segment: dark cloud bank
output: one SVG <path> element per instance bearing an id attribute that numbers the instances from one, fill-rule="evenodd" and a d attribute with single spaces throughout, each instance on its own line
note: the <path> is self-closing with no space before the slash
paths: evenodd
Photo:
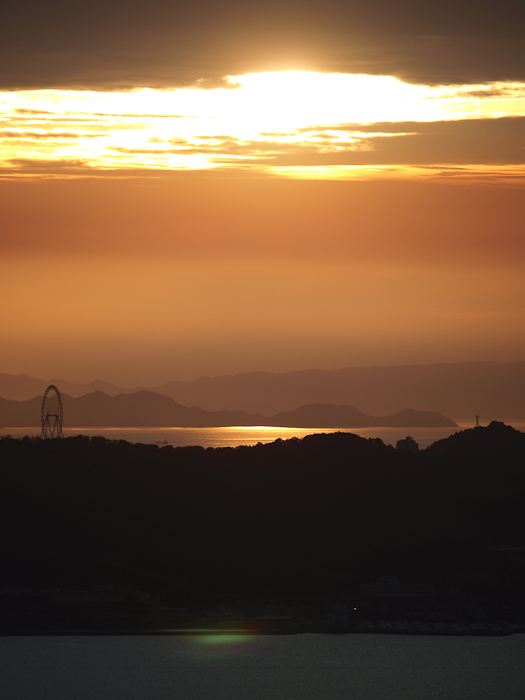
<path id="1" fill-rule="evenodd" d="M 194 84 L 215 87 L 224 75 L 266 70 L 302 69 L 396 75 L 406 80 L 430 83 L 459 83 L 525 79 L 525 43 L 522 36 L 525 23 L 525 4 L 520 0 L 505 0 L 499 3 L 445 0 L 427 3 L 410 0 L 357 2 L 353 0 L 329 0 L 325 2 L 269 1 L 255 4 L 229 0 L 223 3 L 152 0 L 146 4 L 131 0 L 78 1 L 52 0 L 4 0 L 0 36 L 0 89 L 56 87 L 114 89 L 145 85 L 158 87 Z"/>

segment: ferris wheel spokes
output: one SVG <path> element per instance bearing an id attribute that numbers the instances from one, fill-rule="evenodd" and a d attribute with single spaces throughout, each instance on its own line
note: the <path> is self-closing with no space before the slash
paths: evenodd
<path id="1" fill-rule="evenodd" d="M 43 439 L 54 438 L 63 438 L 63 433 L 62 427 L 63 425 L 63 410 L 61 397 L 58 388 L 54 385 L 49 385 L 44 393 L 41 409 L 41 428 L 42 428 L 40 437 Z M 46 410 L 46 401 L 48 394 L 51 390 L 55 392 L 57 400 L 57 406 L 55 414 Z"/>

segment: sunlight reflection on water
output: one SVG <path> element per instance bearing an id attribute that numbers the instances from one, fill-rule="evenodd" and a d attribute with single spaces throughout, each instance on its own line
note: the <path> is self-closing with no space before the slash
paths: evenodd
<path id="1" fill-rule="evenodd" d="M 386 444 L 395 445 L 397 441 L 411 435 L 418 443 L 421 449 L 458 431 L 473 427 L 473 424 L 463 424 L 455 428 L 374 428 L 358 429 L 296 428 L 257 426 L 240 426 L 205 428 L 182 428 L 178 427 L 140 428 L 64 428 L 64 436 L 69 437 L 81 434 L 88 436 L 99 435 L 111 440 L 124 440 L 134 443 L 145 443 L 174 446 L 231 447 L 272 442 L 278 439 L 302 438 L 310 434 L 342 432 L 354 433 L 366 438 L 380 438 Z M 38 428 L 5 428 L 0 431 L 0 435 L 11 435 L 16 438 L 26 435 L 35 436 L 41 434 Z M 525 423 L 512 422 L 512 426 L 519 430 L 525 430 Z"/>

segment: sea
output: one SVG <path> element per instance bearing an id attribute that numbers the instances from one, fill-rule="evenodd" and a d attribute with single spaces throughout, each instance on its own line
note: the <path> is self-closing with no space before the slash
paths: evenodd
<path id="1" fill-rule="evenodd" d="M 0 636 L 0 695 L 3 700 L 521 700 L 525 697 L 525 634 L 502 637 L 455 636 L 451 637 L 372 634 L 309 634 L 287 635 L 202 634 L 193 636 Z"/>
<path id="2" fill-rule="evenodd" d="M 357 434 L 365 438 L 379 438 L 386 444 L 395 446 L 397 441 L 411 435 L 422 449 L 435 442 L 448 437 L 455 432 L 473 427 L 473 423 L 451 428 L 374 428 L 339 430 L 320 428 L 292 428 L 257 426 L 240 426 L 205 428 L 168 428 L 164 427 L 154 428 L 76 428 L 64 427 L 64 437 L 79 435 L 94 436 L 99 435 L 111 440 L 124 440 L 134 443 L 148 443 L 173 446 L 232 447 L 271 442 L 279 439 L 302 438 L 309 434 L 320 433 L 347 432 Z M 37 436 L 41 433 L 39 428 L 0 428 L 0 435 L 10 435 L 14 437 Z M 525 422 L 510 422 L 517 429 L 525 432 Z"/>

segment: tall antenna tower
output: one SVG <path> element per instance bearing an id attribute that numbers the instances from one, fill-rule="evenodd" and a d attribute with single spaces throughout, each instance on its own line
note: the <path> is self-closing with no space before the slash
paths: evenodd
<path id="1" fill-rule="evenodd" d="M 477 408 L 476 411 L 475 418 L 476 420 L 475 427 L 479 427 L 479 412 Z"/>

